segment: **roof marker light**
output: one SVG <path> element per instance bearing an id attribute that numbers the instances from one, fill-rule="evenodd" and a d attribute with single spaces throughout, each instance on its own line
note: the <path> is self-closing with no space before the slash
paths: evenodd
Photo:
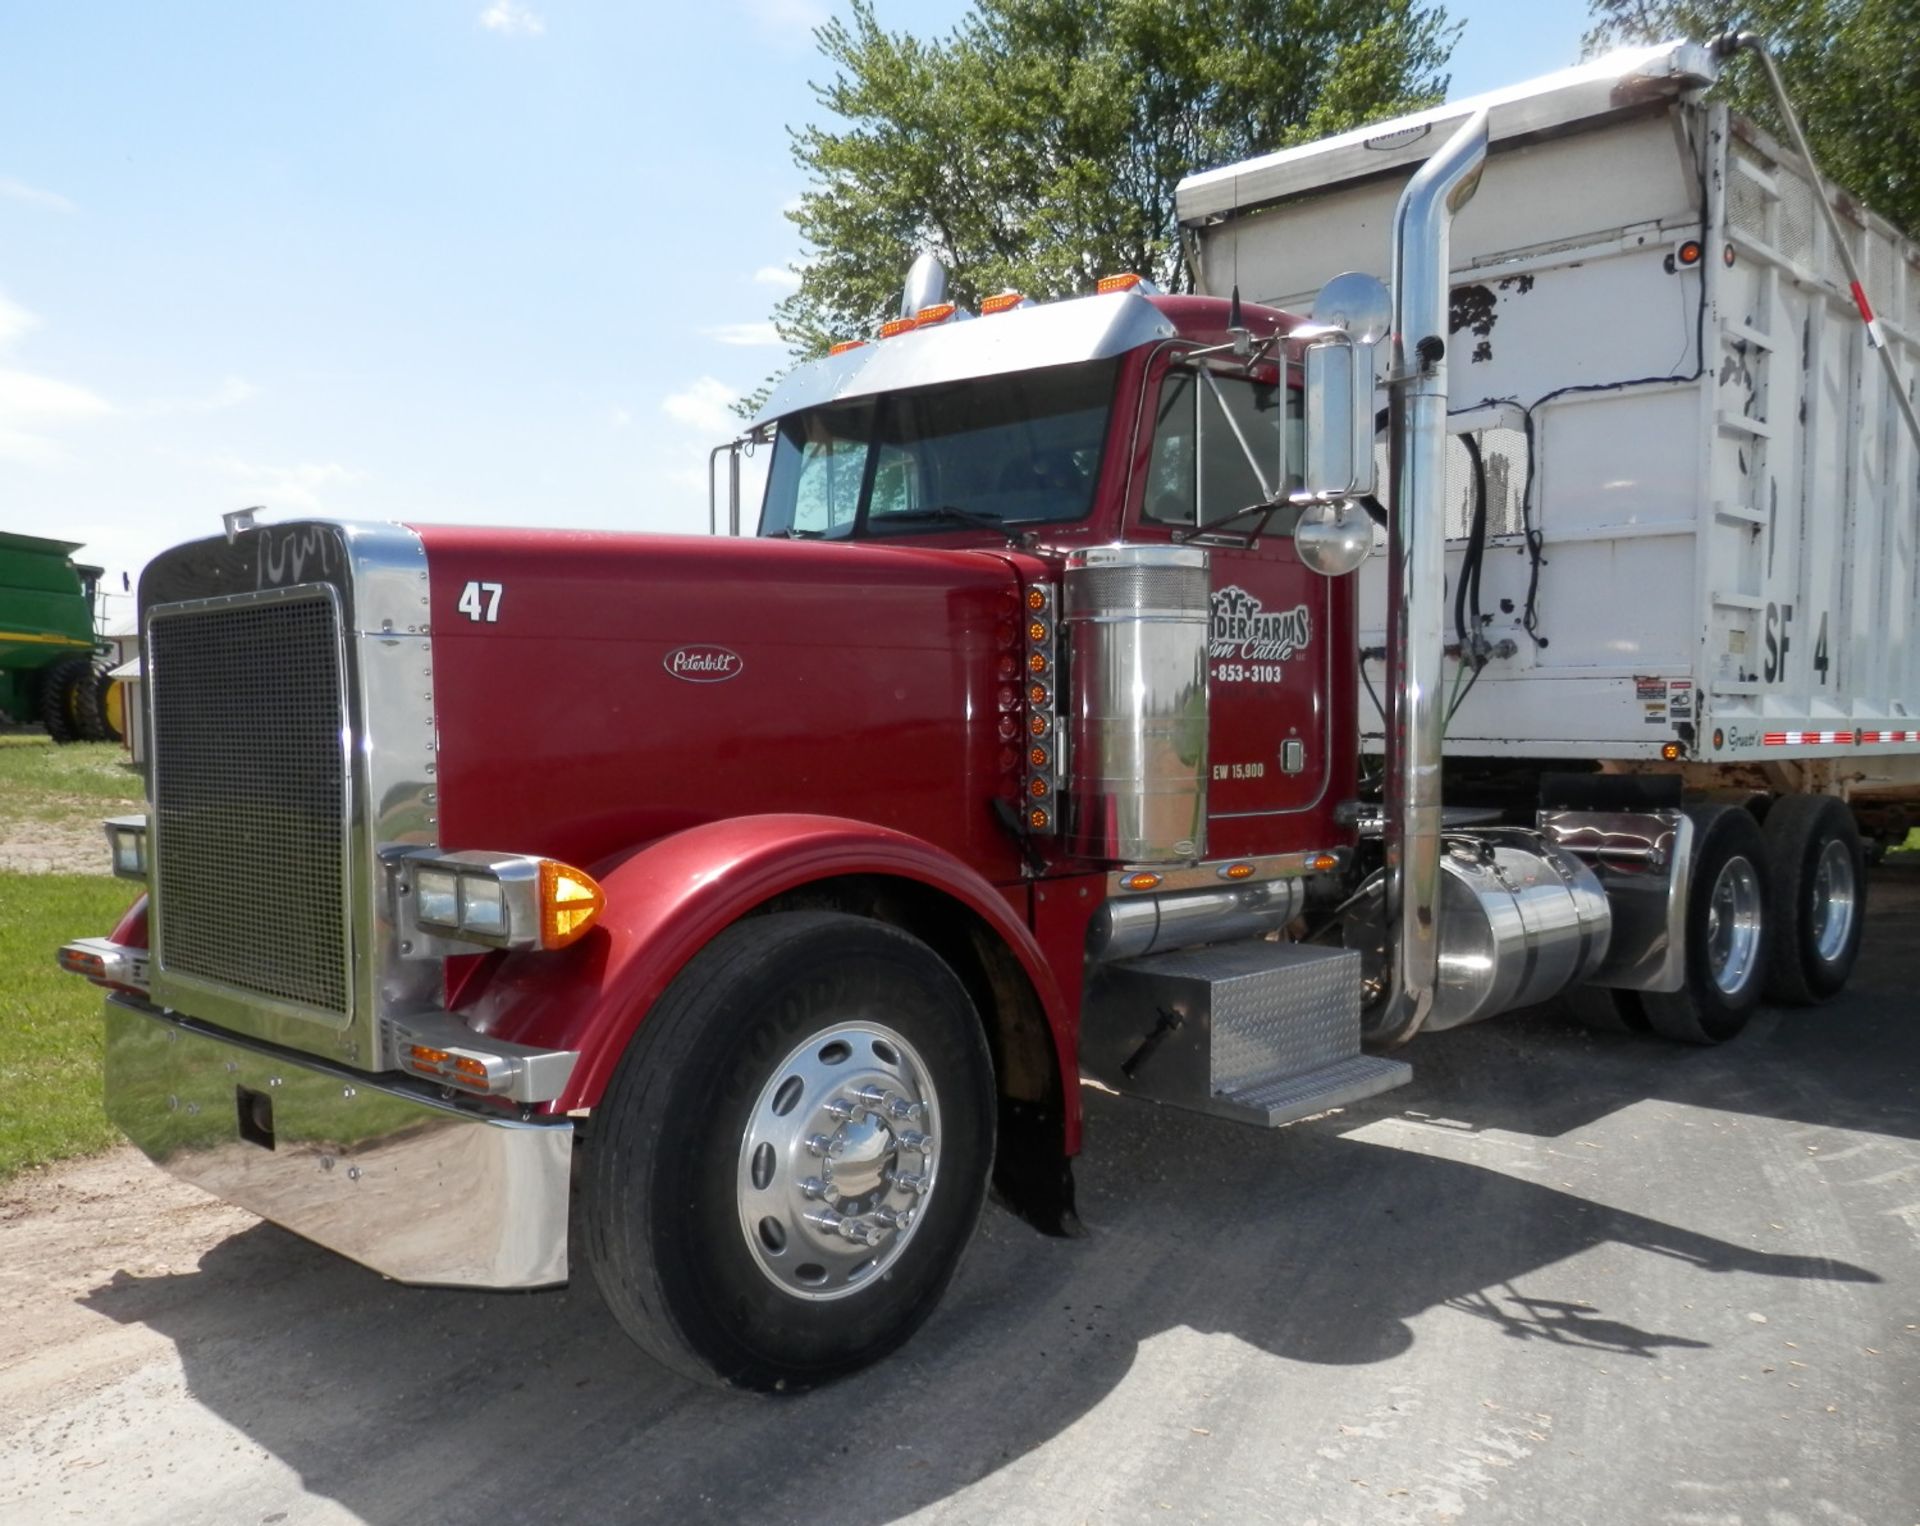
<path id="1" fill-rule="evenodd" d="M 914 317 L 901 317 L 885 321 L 879 329 L 878 337 L 883 340 L 888 339 L 913 330 L 919 321 Z"/>
<path id="2" fill-rule="evenodd" d="M 1002 312 L 1035 305 L 1032 301 L 1021 293 L 1010 289 L 985 298 L 981 303 L 981 316 L 989 316 Z"/>
<path id="3" fill-rule="evenodd" d="M 958 309 L 956 304 L 951 302 L 943 302 L 921 308 L 914 316 L 915 327 L 926 327 L 942 323 L 954 317 Z"/>
<path id="4" fill-rule="evenodd" d="M 828 351 L 829 357 L 836 356 L 868 345 L 869 341 L 862 339 L 849 339 L 833 344 Z"/>
<path id="5" fill-rule="evenodd" d="M 1161 289 L 1152 281 L 1136 273 L 1129 272 L 1105 276 L 1096 281 L 1096 294 L 1108 294 L 1116 292 L 1133 291 L 1143 295 L 1161 295 Z"/>

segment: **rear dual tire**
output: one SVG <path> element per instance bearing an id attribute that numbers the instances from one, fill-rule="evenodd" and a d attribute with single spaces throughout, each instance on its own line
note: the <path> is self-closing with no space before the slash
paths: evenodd
<path id="1" fill-rule="evenodd" d="M 1867 855 L 1850 808 L 1832 796 L 1788 795 L 1775 801 L 1766 815 L 1764 833 L 1770 872 L 1769 920 L 1772 932 L 1767 981 L 1769 999 L 1786 1004 L 1813 1005 L 1831 998 L 1846 986 L 1857 960 L 1864 925 Z"/>

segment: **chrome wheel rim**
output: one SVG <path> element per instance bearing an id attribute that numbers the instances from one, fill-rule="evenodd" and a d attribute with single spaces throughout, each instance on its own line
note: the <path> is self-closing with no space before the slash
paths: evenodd
<path id="1" fill-rule="evenodd" d="M 1836 838 L 1828 841 L 1823 849 L 1812 877 L 1808 913 L 1815 953 L 1822 962 L 1830 963 L 1838 958 L 1849 942 L 1856 912 L 1856 891 L 1852 857 L 1845 843 Z"/>
<path id="2" fill-rule="evenodd" d="M 736 1181 L 740 1226 L 750 1252 L 763 1274 L 786 1293 L 809 1301 L 846 1297 L 878 1279 L 896 1261 L 922 1221 L 935 1190 L 939 1103 L 927 1067 L 907 1040 L 889 1027 L 865 1021 L 833 1025 L 799 1044 L 773 1069 L 756 1099 L 741 1140 Z"/>
<path id="3" fill-rule="evenodd" d="M 1763 917 L 1759 877 L 1749 859 L 1734 856 L 1722 866 L 1709 898 L 1706 938 L 1709 971 L 1715 985 L 1724 995 L 1734 995 L 1745 987 L 1755 968 Z"/>

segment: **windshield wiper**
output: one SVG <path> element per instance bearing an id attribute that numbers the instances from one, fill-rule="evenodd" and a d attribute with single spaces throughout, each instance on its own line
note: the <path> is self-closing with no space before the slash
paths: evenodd
<path id="1" fill-rule="evenodd" d="M 1256 540 L 1265 533 L 1268 522 L 1274 514 L 1289 506 L 1289 501 L 1277 500 L 1252 504 L 1204 525 L 1184 528 L 1176 531 L 1172 538 L 1177 543 L 1185 543 L 1201 537 L 1224 533 L 1233 536 Z M 1236 522 L 1256 515 L 1262 516 L 1256 526 L 1248 531 L 1226 530 Z"/>
<path id="2" fill-rule="evenodd" d="M 907 522 L 951 524 L 1009 534 L 1004 521 L 998 517 L 951 506 L 937 506 L 868 516 L 867 526 L 870 531 L 877 527 Z"/>

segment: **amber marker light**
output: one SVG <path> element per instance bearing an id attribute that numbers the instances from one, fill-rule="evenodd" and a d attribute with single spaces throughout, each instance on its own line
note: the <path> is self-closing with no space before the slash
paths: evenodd
<path id="1" fill-rule="evenodd" d="M 601 886 L 584 871 L 554 860 L 540 860 L 539 888 L 540 930 L 541 947 L 555 950 L 573 943 L 590 930 L 604 908 L 605 896 Z"/>
<path id="2" fill-rule="evenodd" d="M 1309 862 L 1308 867 L 1315 872 L 1329 872 L 1339 867 L 1339 860 L 1334 854 L 1322 853 L 1312 858 Z"/>
<path id="3" fill-rule="evenodd" d="M 1030 795 L 1039 799 L 1049 793 L 1049 783 L 1044 777 L 1036 777 L 1030 780 L 1028 788 Z"/>
<path id="4" fill-rule="evenodd" d="M 1028 759 L 1030 766 L 1036 769 L 1044 769 L 1050 761 L 1050 755 L 1044 747 L 1036 745 L 1030 748 Z"/>
<path id="5" fill-rule="evenodd" d="M 1036 737 L 1043 737 L 1048 733 L 1050 726 L 1048 717 L 1040 713 L 1035 713 L 1029 717 L 1028 727 L 1032 735 Z"/>
<path id="6" fill-rule="evenodd" d="M 423 1045 L 415 1044 L 409 1048 L 409 1061 L 413 1066 L 436 1069 L 447 1062 L 451 1056 L 448 1051 Z"/>
<path id="7" fill-rule="evenodd" d="M 1147 891 L 1158 887 L 1162 881 L 1160 874 L 1149 872 L 1141 872 L 1124 877 L 1121 882 L 1123 888 L 1132 891 Z"/>
<path id="8" fill-rule="evenodd" d="M 1047 607 L 1048 597 L 1046 590 L 1038 587 L 1033 587 L 1027 592 L 1026 601 L 1028 609 L 1037 612 L 1043 610 Z"/>
<path id="9" fill-rule="evenodd" d="M 1679 263 L 1684 267 L 1691 267 L 1700 263 L 1703 253 L 1702 245 L 1696 240 L 1686 240 L 1680 246 L 1678 252 Z"/>
<path id="10" fill-rule="evenodd" d="M 1031 673 L 1035 675 L 1045 674 L 1048 670 L 1048 659 L 1044 653 L 1035 651 L 1028 657 L 1028 666 Z"/>
<path id="11" fill-rule="evenodd" d="M 1037 643 L 1047 639 L 1049 629 L 1046 623 L 1040 620 L 1035 620 L 1029 623 L 1027 633 L 1030 640 Z"/>
<path id="12" fill-rule="evenodd" d="M 1014 309 L 1026 303 L 1027 299 L 1019 292 L 1007 290 L 988 297 L 982 301 L 980 310 L 983 317 Z"/>
<path id="13" fill-rule="evenodd" d="M 1133 290 L 1142 284 L 1142 277 L 1136 273 L 1124 273 L 1100 277 L 1096 284 L 1096 293 L 1101 294 Z"/>
<path id="14" fill-rule="evenodd" d="M 836 356 L 868 345 L 869 341 L 862 339 L 849 339 L 833 344 L 828 351 L 829 356 Z"/>
<path id="15" fill-rule="evenodd" d="M 1668 742 L 1661 747 L 1661 755 L 1664 760 L 1671 761 L 1679 760 L 1682 750 L 1678 743 Z"/>
<path id="16" fill-rule="evenodd" d="M 1034 830 L 1046 830 L 1052 821 L 1049 813 L 1046 809 L 1035 807 L 1028 814 L 1028 825 Z"/>
<path id="17" fill-rule="evenodd" d="M 1253 875 L 1255 866 L 1251 863 L 1245 862 L 1237 862 L 1225 866 L 1220 872 L 1221 877 L 1230 881 L 1238 881 L 1247 879 Z"/>
<path id="18" fill-rule="evenodd" d="M 1048 704 L 1050 697 L 1049 691 L 1044 684 L 1034 683 L 1029 686 L 1028 695 L 1028 702 L 1037 708 Z"/>
<path id="19" fill-rule="evenodd" d="M 902 317 L 886 321 L 881 325 L 878 337 L 883 340 L 914 330 L 918 320 L 913 317 Z"/>
<path id="20" fill-rule="evenodd" d="M 948 302 L 926 306 L 916 313 L 913 320 L 916 327 L 921 327 L 935 325 L 950 319 L 956 311 L 956 304 Z"/>

